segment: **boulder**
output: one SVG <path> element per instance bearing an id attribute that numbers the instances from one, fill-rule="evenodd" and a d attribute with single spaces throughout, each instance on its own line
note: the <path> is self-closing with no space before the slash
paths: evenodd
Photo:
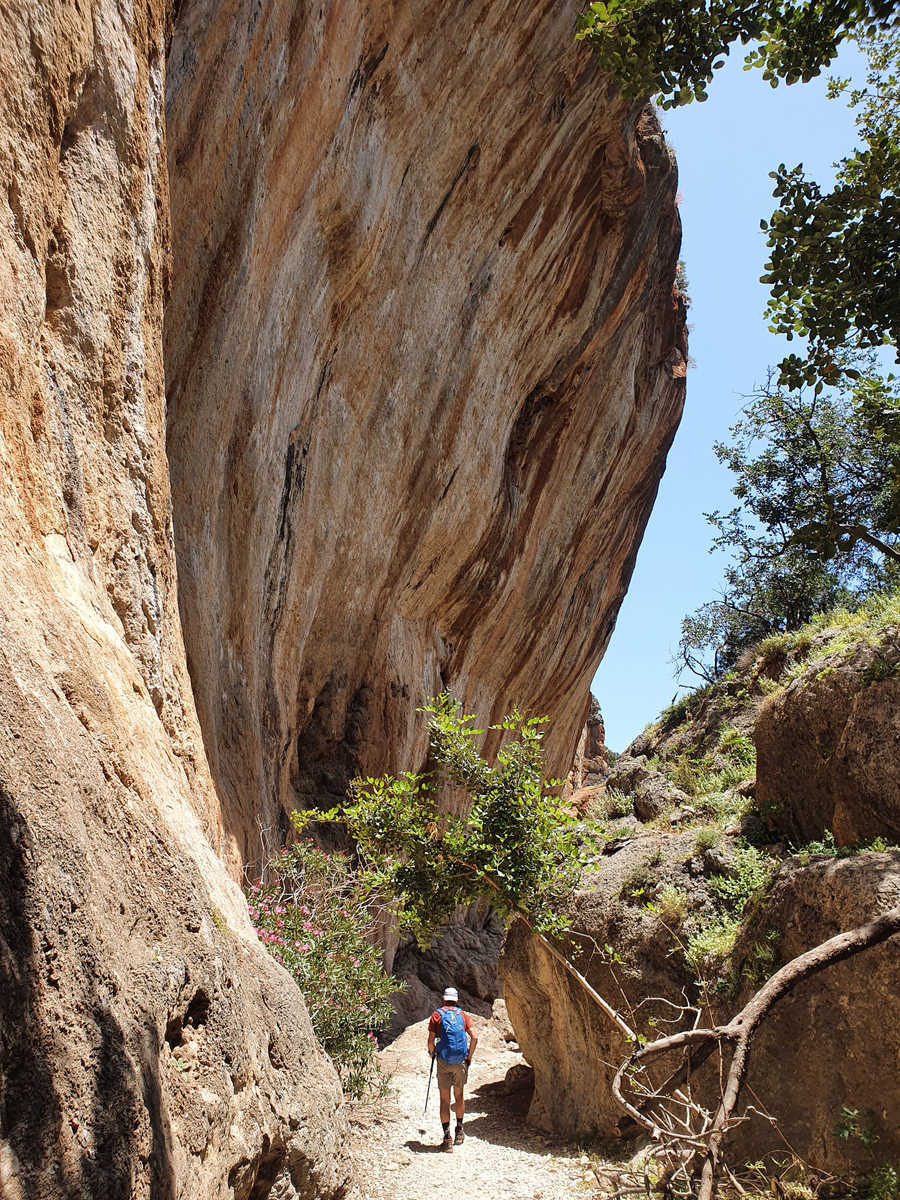
<path id="1" fill-rule="evenodd" d="M 509 930 L 500 961 L 504 998 L 522 1053 L 534 1069 L 535 1087 L 528 1120 L 546 1132 L 567 1138 L 614 1135 L 623 1114 L 610 1089 L 617 1066 L 630 1051 L 622 1035 L 523 922 L 517 920 Z M 690 835 L 657 835 L 634 838 L 604 860 L 591 885 L 578 890 L 571 903 L 572 932 L 570 940 L 577 949 L 575 964 L 591 985 L 616 1006 L 635 1004 L 649 995 L 662 999 L 642 1010 L 643 1020 L 669 1016 L 664 1002 L 680 1003 L 693 982 L 681 959 L 671 952 L 677 947 L 674 935 L 646 905 L 662 882 L 674 882 L 696 893 L 695 908 L 704 902 L 703 882 L 690 879 L 684 865 L 694 842 Z M 619 960 L 612 961 L 605 947 L 612 947 Z"/>
<path id="2" fill-rule="evenodd" d="M 830 831 L 839 845 L 850 845 L 880 836 L 895 842 L 900 836 L 900 689 L 898 631 L 888 630 L 881 645 L 857 644 L 849 654 L 845 651 L 814 661 L 802 674 L 762 706 L 754 730 L 757 753 L 756 799 L 758 808 L 775 828 L 786 834 L 798 845 L 821 838 Z"/>
<path id="3" fill-rule="evenodd" d="M 653 772 L 650 776 L 638 784 L 634 791 L 634 811 L 638 818 L 645 822 L 654 820 L 669 809 L 686 804 L 690 798 L 685 793 L 676 787 L 660 772 Z"/>
<path id="4" fill-rule="evenodd" d="M 761 1108 L 777 1118 L 776 1128 L 757 1117 L 736 1129 L 733 1145 L 738 1161 L 783 1148 L 781 1136 L 816 1167 L 839 1174 L 865 1174 L 877 1164 L 900 1162 L 900 1074 L 900 1015 L 897 982 L 900 977 L 900 938 L 896 937 L 812 976 L 779 1002 L 760 1028 L 753 1045 L 749 1081 Z M 900 850 L 884 853 L 865 853 L 842 859 L 822 856 L 787 860 L 763 899 L 756 904 L 736 946 L 733 962 L 742 986 L 732 1005 L 735 1011 L 749 999 L 759 982 L 758 947 L 774 951 L 770 971 L 840 932 L 847 931 L 900 903 Z M 838 1137 L 844 1107 L 858 1111 L 861 1136 Z"/>

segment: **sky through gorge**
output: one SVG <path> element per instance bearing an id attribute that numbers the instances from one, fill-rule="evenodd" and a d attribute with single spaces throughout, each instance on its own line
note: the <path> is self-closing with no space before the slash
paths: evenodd
<path id="1" fill-rule="evenodd" d="M 694 366 L 689 370 L 686 406 L 611 643 L 592 683 L 605 719 L 607 744 L 618 752 L 672 700 L 678 688 L 671 659 L 677 647 L 682 616 L 717 595 L 726 557 L 707 553 L 713 532 L 702 514 L 734 507 L 730 473 L 715 459 L 712 443 L 726 438 L 746 396 L 788 349 L 788 342 L 769 333 L 763 314 L 769 291 L 759 281 L 768 255 L 759 219 L 769 217 L 775 206 L 769 173 L 783 161 L 789 167 L 801 162 L 821 184 L 832 179 L 831 165 L 856 144 L 854 120 L 843 99 L 826 99 L 827 73 L 809 83 L 771 88 L 758 71 L 743 71 L 743 49 L 737 47 L 711 85 L 708 101 L 659 114 L 678 161 L 684 232 L 682 250 L 690 297 L 690 351 Z M 855 46 L 847 46 L 830 73 L 864 79 L 864 59 Z"/>

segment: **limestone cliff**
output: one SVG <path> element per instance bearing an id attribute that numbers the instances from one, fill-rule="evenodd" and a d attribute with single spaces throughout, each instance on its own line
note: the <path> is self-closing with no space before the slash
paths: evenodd
<path id="1" fill-rule="evenodd" d="M 0 27 L 0 647 L 0 1195 L 6 1200 L 262 1196 L 277 1176 L 292 1196 L 335 1196 L 346 1179 L 338 1078 L 316 1043 L 298 991 L 256 942 L 239 892 L 211 848 L 220 841 L 218 807 L 197 726 L 180 633 L 163 416 L 162 320 L 168 213 L 163 105 L 165 5 L 60 2 L 5 9 Z"/>
<path id="2" fill-rule="evenodd" d="M 167 102 L 173 221 L 173 293 L 167 316 L 168 433 L 183 614 L 192 680 L 231 849 L 254 857 L 260 824 L 277 825 L 283 809 L 341 796 L 352 774 L 418 766 L 426 749 L 415 709 L 422 696 L 451 687 L 486 721 L 517 705 L 554 715 L 547 746 L 550 769 L 564 775 L 588 711 L 588 684 L 611 630 L 683 403 L 685 355 L 683 309 L 671 290 L 679 244 L 675 169 L 653 114 L 620 102 L 573 39 L 575 0 L 428 3 L 184 0 L 169 54 Z"/>
<path id="3" fill-rule="evenodd" d="M 5 1200 L 59 1197 L 335 1197 L 348 1181 L 339 1081 L 315 1041 L 299 992 L 256 942 L 233 877 L 257 830 L 300 801 L 340 794 L 352 771 L 414 764 L 425 748 L 413 711 L 421 693 L 452 685 L 486 717 L 514 702 L 555 715 L 550 759 L 566 762 L 588 710 L 587 682 L 612 626 L 681 408 L 684 386 L 683 308 L 671 289 L 679 242 L 673 164 L 652 113 L 620 103 L 572 40 L 574 3 L 454 4 L 207 0 L 117 6 L 106 0 L 7 6 L 0 27 L 0 945 L 0 1192 Z"/>

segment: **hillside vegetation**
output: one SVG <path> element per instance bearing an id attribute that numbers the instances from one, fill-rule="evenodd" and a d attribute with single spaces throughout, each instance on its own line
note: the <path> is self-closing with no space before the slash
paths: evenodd
<path id="1" fill-rule="evenodd" d="M 835 935 L 865 924 L 900 901 L 900 594 L 873 596 L 856 611 L 837 610 L 749 649 L 726 676 L 672 705 L 612 763 L 607 779 L 573 794 L 580 812 L 603 822 L 609 842 L 589 866 L 569 907 L 569 941 L 592 988 L 618 1002 L 642 1040 L 650 1041 L 678 1026 L 692 1005 L 703 1029 L 729 1021 L 779 969 Z M 776 1175 L 788 1163 L 794 1179 L 855 1178 L 858 1196 L 881 1195 L 870 1187 L 900 1162 L 895 1103 L 878 1066 L 900 1054 L 900 1033 L 884 1020 L 884 1005 L 896 986 L 897 948 L 894 939 L 808 979 L 780 1001 L 757 1034 L 748 1077 L 745 1118 L 731 1133 L 731 1162 L 766 1161 Z M 621 1107 L 613 1094 L 613 1064 L 626 1061 L 631 1051 L 617 1030 L 594 1015 L 523 930 L 513 928 L 501 960 L 507 1003 L 536 1080 L 531 1116 L 553 1132 L 609 1135 L 622 1128 Z M 839 1134 L 844 1110 L 856 1113 L 857 1136 Z M 700 1075 L 694 1100 L 715 1082 Z"/>

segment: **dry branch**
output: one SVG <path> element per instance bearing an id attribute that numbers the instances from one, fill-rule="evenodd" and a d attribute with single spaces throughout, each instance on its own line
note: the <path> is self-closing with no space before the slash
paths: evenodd
<path id="1" fill-rule="evenodd" d="M 670 1149 L 680 1153 L 683 1168 L 696 1153 L 699 1136 L 706 1148 L 696 1200 L 712 1200 L 721 1166 L 721 1146 L 729 1128 L 735 1124 L 734 1112 L 745 1079 L 753 1035 L 774 1005 L 802 981 L 829 966 L 884 941 L 900 931 L 900 905 L 857 928 L 834 937 L 793 959 L 774 974 L 727 1024 L 707 1029 L 692 1029 L 658 1039 L 635 1050 L 619 1069 L 613 1083 L 613 1092 L 630 1116 Z M 683 1133 L 675 1131 L 671 1119 L 664 1123 L 659 1112 L 655 1116 L 646 1109 L 666 1099 L 684 1108 L 684 1094 L 672 1095 L 715 1049 L 720 1049 L 725 1042 L 734 1046 L 718 1107 L 711 1121 L 705 1110 L 692 1103 L 688 1108 L 701 1118 L 701 1129 Z M 635 1084 L 634 1074 L 670 1051 L 688 1048 L 688 1059 L 660 1088 L 646 1089 L 648 1094 L 641 1108 L 629 1101 L 622 1088 L 627 1074 Z"/>

